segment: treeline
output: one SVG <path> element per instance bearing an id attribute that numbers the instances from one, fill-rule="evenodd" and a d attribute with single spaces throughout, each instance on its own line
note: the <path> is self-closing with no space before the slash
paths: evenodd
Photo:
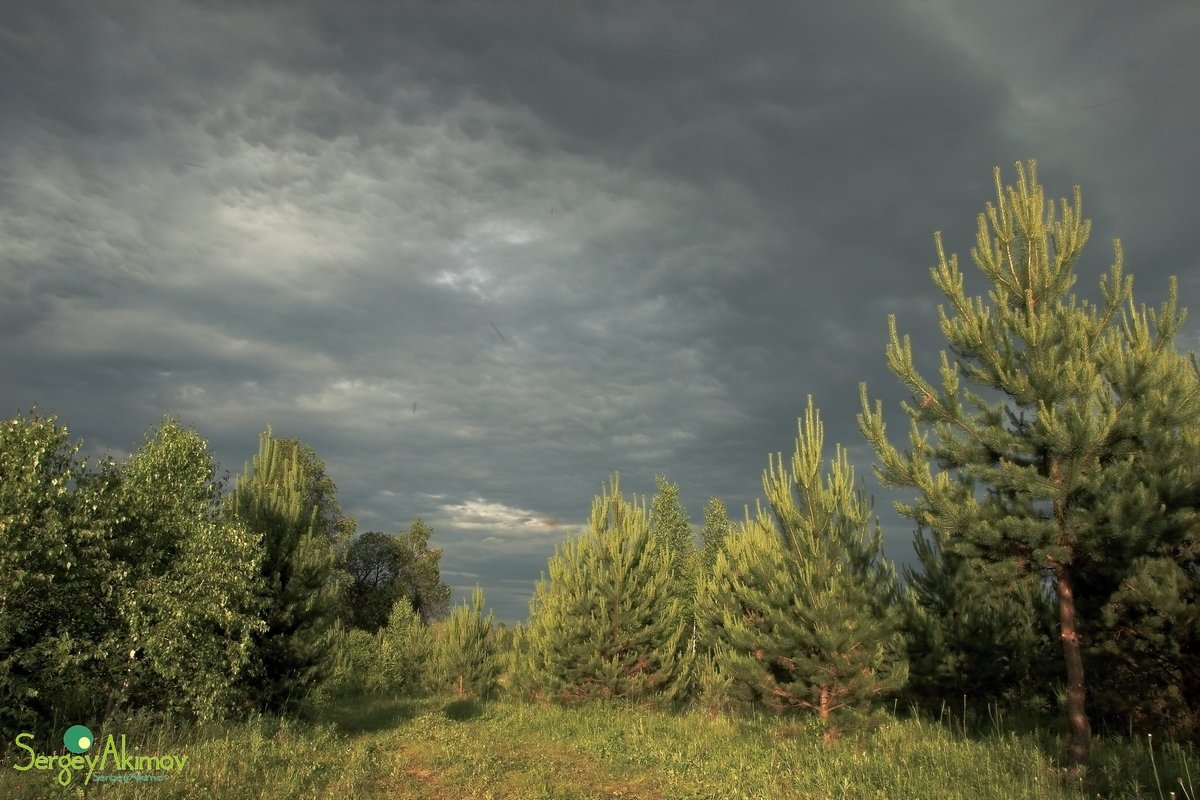
<path id="1" fill-rule="evenodd" d="M 269 427 L 260 438 L 259 450 L 230 487 L 219 481 L 213 456 L 199 434 L 169 418 L 149 433 L 142 447 L 122 463 L 107 458 L 92 467 L 80 457 L 66 427 L 35 412 L 0 422 L 0 731 L 6 741 L 22 730 L 51 734 L 63 724 L 104 722 L 119 713 L 140 710 L 199 719 L 216 719 L 255 710 L 287 713 L 299 708 L 332 679 L 351 631 L 375 631 L 404 610 L 424 622 L 446 614 L 451 590 L 439 579 L 440 551 L 427 548 L 431 530 L 418 518 L 404 535 L 368 533 L 355 537 L 355 521 L 342 512 L 335 485 L 315 450 L 294 438 L 276 438 Z"/>

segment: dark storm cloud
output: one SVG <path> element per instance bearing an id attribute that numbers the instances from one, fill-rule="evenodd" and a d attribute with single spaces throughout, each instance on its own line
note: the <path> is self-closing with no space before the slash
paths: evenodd
<path id="1" fill-rule="evenodd" d="M 969 261 L 977 214 L 992 195 L 991 168 L 1038 156 L 1049 195 L 1068 195 L 1077 181 L 1095 226 L 1078 287 L 1092 294 L 1119 234 L 1141 299 L 1158 303 L 1170 273 L 1180 274 L 1183 304 L 1197 305 L 1199 271 L 1184 233 L 1197 197 L 1197 11 L 1182 2 L 1128 10 L 1120 3 L 986 6 L 937 0 L 900 4 L 760 5 L 635 3 L 573 6 L 557 3 L 209 3 L 27 4 L 0 19 L 0 404 L 54 410 L 94 450 L 127 453 L 166 412 L 198 426 L 227 470 L 239 471 L 266 423 L 317 448 L 362 530 L 398 530 L 419 514 L 433 524 L 448 579 L 460 594 L 479 582 L 502 619 L 517 620 L 554 544 L 583 523 L 602 481 L 619 469 L 626 492 L 652 492 L 656 472 L 675 479 L 695 522 L 708 495 L 724 496 L 736 518 L 759 495 L 767 451 L 789 455 L 807 393 L 825 413 L 827 444 L 845 443 L 862 476 L 872 463 L 855 425 L 858 380 L 886 403 L 898 436 L 903 391 L 883 361 L 888 313 L 913 337 L 921 367 L 932 372 L 942 341 L 936 325 L 932 232 L 941 229 L 976 291 L 983 289 Z M 890 554 L 909 559 L 909 529 L 877 492 Z"/>

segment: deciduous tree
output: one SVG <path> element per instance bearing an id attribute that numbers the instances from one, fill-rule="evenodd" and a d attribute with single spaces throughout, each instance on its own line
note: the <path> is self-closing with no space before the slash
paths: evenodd
<path id="1" fill-rule="evenodd" d="M 7 741 L 19 730 L 40 730 L 61 714 L 93 719 L 102 715 L 107 689 L 116 683 L 123 637 L 117 609 L 124 578 L 109 556 L 113 531 L 119 519 L 119 475 L 111 461 L 89 470 L 86 460 L 77 458 L 81 445 L 70 443 L 68 428 L 33 411 L 28 418 L 19 415 L 0 423 L 0 732 Z"/>
<path id="2" fill-rule="evenodd" d="M 198 433 L 169 418 L 148 434 L 145 444 L 121 467 L 121 519 L 111 552 L 124 576 L 120 602 L 129 652 L 126 698 L 140 706 L 193 715 L 203 719 L 220 717 L 234 706 L 234 685 L 249 660 L 253 634 L 263 631 L 257 594 L 262 555 L 257 538 L 241 522 L 221 515 L 221 486 L 211 451 Z"/>

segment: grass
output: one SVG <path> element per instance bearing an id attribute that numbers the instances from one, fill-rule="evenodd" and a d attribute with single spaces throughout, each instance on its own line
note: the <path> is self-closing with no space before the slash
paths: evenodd
<path id="1" fill-rule="evenodd" d="M 846 798 L 972 798 L 1168 798 L 1197 798 L 1190 782 L 1198 764 L 1193 751 L 1175 744 L 1098 738 L 1085 791 L 1064 773 L 1051 755 L 1062 744 L 1049 734 L 1020 734 L 999 730 L 970 735 L 960 727 L 919 718 L 890 718 L 874 732 L 826 742 L 815 727 L 793 720 L 712 716 L 697 712 L 678 715 L 619 705 L 564 708 L 503 702 L 484 705 L 433 698 L 405 701 L 366 698 L 328 709 L 312 720 L 259 719 L 213 726 L 186 727 L 131 721 L 121 729 L 137 752 L 187 754 L 187 767 L 161 783 L 92 783 L 84 787 L 81 774 L 66 789 L 55 783 L 55 770 L 18 772 L 11 766 L 29 761 L 26 752 L 7 745 L 0 773 L 0 797 L 17 799 L 55 797 L 170 798 L 483 798 L 557 799 L 764 798 L 783 800 Z"/>

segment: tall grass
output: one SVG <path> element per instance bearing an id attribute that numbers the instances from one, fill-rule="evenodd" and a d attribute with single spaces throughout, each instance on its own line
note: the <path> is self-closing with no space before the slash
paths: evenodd
<path id="1" fill-rule="evenodd" d="M 190 762 L 182 772 L 163 782 L 58 786 L 52 772 L 18 772 L 11 768 L 24 754 L 6 743 L 0 775 L 0 797 L 225 798 L 616 798 L 896 798 L 979 799 L 1064 798 L 1198 798 L 1191 783 L 1197 764 L 1195 751 L 1178 743 L 1107 738 L 1096 740 L 1091 771 L 1070 778 L 1052 754 L 1060 751 L 1055 731 L 1005 731 L 999 713 L 992 716 L 989 729 L 975 730 L 962 719 L 889 716 L 876 730 L 825 742 L 820 728 L 805 721 L 763 716 L 738 717 L 698 712 L 675 714 L 618 704 L 566 708 L 501 702 L 484 705 L 433 698 L 411 701 L 367 698 L 325 708 L 308 720 L 255 719 L 221 725 L 188 727 L 135 718 L 124 722 L 122 730 L 139 753 L 187 753 Z"/>

